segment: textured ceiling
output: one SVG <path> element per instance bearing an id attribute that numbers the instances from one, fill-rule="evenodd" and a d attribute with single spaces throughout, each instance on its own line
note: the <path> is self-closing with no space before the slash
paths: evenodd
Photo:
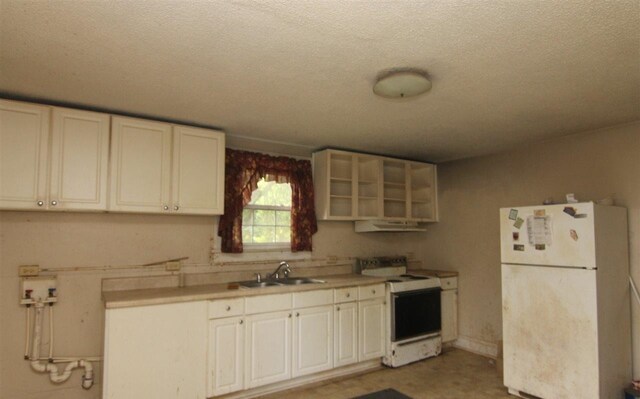
<path id="1" fill-rule="evenodd" d="M 318 147 L 333 146 L 434 161 L 449 160 L 508 149 L 534 141 L 640 119 L 640 1 L 524 1 L 275 1 L 221 1 L 201 2 L 155 1 L 95 2 L 67 1 L 37 2 L 2 0 L 0 4 L 0 91 L 6 95 L 25 96 L 221 127 L 229 134 Z M 371 90 L 378 72 L 395 67 L 418 67 L 427 69 L 433 79 L 433 91 L 415 99 L 396 101 L 376 97 Z"/>

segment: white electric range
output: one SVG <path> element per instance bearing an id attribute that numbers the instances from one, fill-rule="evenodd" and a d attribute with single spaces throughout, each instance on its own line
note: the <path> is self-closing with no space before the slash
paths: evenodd
<path id="1" fill-rule="evenodd" d="M 441 286 L 439 278 L 426 276 L 407 274 L 407 257 L 379 257 L 358 259 L 358 267 L 363 275 L 383 277 L 388 277 L 386 284 L 387 312 L 386 354 L 383 359 L 384 364 L 391 367 L 397 367 L 423 359 L 439 355 L 442 347 L 441 334 L 441 310 L 440 303 Z"/>

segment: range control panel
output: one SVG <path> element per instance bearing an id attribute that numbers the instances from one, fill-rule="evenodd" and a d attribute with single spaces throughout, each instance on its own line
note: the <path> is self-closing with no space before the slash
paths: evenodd
<path id="1" fill-rule="evenodd" d="M 407 267 L 407 257 L 403 256 L 395 256 L 393 257 L 383 257 L 361 258 L 357 258 L 357 263 L 360 271 L 368 269 L 373 269 L 387 267 Z"/>

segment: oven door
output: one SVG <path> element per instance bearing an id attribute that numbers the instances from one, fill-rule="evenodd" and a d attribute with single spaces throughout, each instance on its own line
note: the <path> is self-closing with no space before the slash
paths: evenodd
<path id="1" fill-rule="evenodd" d="M 411 338 L 435 333 L 441 331 L 441 288 L 432 288 L 428 289 L 392 293 L 391 326 L 391 338 L 392 342 L 400 341 Z"/>

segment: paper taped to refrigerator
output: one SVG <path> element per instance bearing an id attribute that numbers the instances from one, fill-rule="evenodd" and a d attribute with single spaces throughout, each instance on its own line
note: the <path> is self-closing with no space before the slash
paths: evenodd
<path id="1" fill-rule="evenodd" d="M 541 245 L 552 245 L 552 223 L 551 216 L 547 215 L 545 216 L 528 216 L 527 221 L 527 231 L 530 245 L 536 246 Z"/>

